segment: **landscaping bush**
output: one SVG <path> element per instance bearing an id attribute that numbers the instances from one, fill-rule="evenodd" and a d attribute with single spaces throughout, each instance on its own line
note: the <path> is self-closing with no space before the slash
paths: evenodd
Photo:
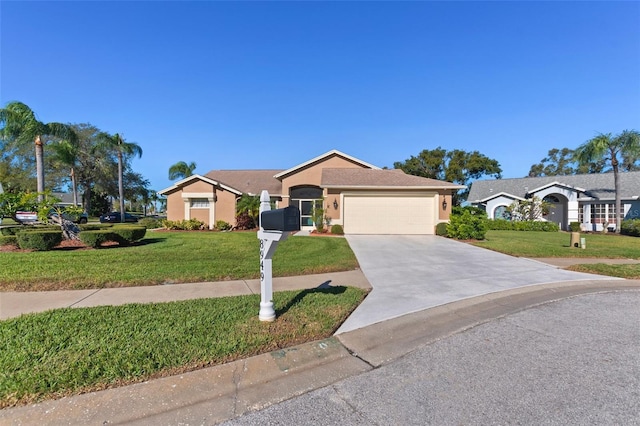
<path id="1" fill-rule="evenodd" d="M 337 235 L 344 235 L 344 231 L 342 225 L 337 224 L 332 226 L 331 227 L 331 233 Z"/>
<path id="2" fill-rule="evenodd" d="M 624 235 L 640 237 L 640 219 L 630 219 L 628 220 L 622 220 L 621 226 L 620 233 Z"/>
<path id="3" fill-rule="evenodd" d="M 245 212 L 246 213 L 241 213 L 236 216 L 236 229 L 241 230 L 246 230 L 255 229 L 257 226 L 256 222 L 253 217 L 249 214 Z"/>
<path id="4" fill-rule="evenodd" d="M 553 222 L 535 221 L 510 221 L 502 219 L 489 220 L 489 219 L 485 221 L 486 228 L 489 230 L 504 230 L 527 231 L 532 231 L 555 232 L 559 231 L 559 228 L 557 224 Z"/>
<path id="5" fill-rule="evenodd" d="M 190 219 L 188 220 L 182 220 L 178 221 L 164 220 L 162 222 L 162 227 L 169 230 L 185 230 L 189 231 L 196 230 L 206 229 L 205 223 L 196 219 Z"/>
<path id="6" fill-rule="evenodd" d="M 80 232 L 79 237 L 82 242 L 89 247 L 98 248 L 104 243 L 111 241 L 119 241 L 120 237 L 111 230 L 101 229 L 103 230 L 88 230 Z"/>
<path id="7" fill-rule="evenodd" d="M 569 227 L 571 232 L 580 232 L 581 229 L 580 222 L 570 222 Z"/>
<path id="8" fill-rule="evenodd" d="M 116 241 L 122 245 L 127 245 L 140 240 L 145 236 L 147 229 L 143 226 L 129 226 L 124 225 L 120 226 L 114 226 L 110 231 L 119 237 Z"/>
<path id="9" fill-rule="evenodd" d="M 448 236 L 447 231 L 447 223 L 443 222 L 436 224 L 436 229 L 435 231 L 437 236 Z"/>
<path id="10" fill-rule="evenodd" d="M 221 231 L 226 231 L 231 229 L 233 227 L 227 222 L 222 220 L 218 220 L 215 224 L 215 228 Z"/>
<path id="11" fill-rule="evenodd" d="M 461 214 L 452 214 L 450 217 L 450 223 L 446 226 L 448 237 L 464 240 L 470 239 L 483 240 L 486 234 L 486 215 L 476 214 L 463 208 Z"/>
<path id="12" fill-rule="evenodd" d="M 147 229 L 152 229 L 161 228 L 162 224 L 160 220 L 156 218 L 148 217 L 146 217 L 138 221 L 138 224 L 145 227 Z"/>
<path id="13" fill-rule="evenodd" d="M 23 228 L 23 226 L 10 226 L 6 227 L 0 228 L 0 235 L 5 236 L 13 236 Z"/>
<path id="14" fill-rule="evenodd" d="M 110 228 L 114 225 L 110 224 L 79 224 L 78 227 L 79 227 L 81 231 L 105 230 Z"/>
<path id="15" fill-rule="evenodd" d="M 45 251 L 50 250 L 57 245 L 61 243 L 63 237 L 61 230 L 54 231 L 52 230 L 34 230 L 23 231 L 16 234 L 18 245 L 21 249 L 26 249 L 40 251 Z"/>
<path id="16" fill-rule="evenodd" d="M 14 235 L 0 235 L 0 246 L 7 246 L 9 245 L 18 246 L 17 239 L 18 238 Z"/>

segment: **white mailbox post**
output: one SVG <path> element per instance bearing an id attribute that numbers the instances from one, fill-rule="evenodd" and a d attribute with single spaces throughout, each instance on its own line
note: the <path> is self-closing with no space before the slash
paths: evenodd
<path id="1" fill-rule="evenodd" d="M 259 316 L 260 321 L 273 321 L 276 317 L 273 305 L 272 262 L 272 258 L 279 242 L 286 240 L 290 232 L 296 230 L 300 230 L 300 220 L 299 209 L 292 207 L 271 211 L 269 192 L 263 189 L 260 196 L 259 223 L 259 229 L 257 236 L 260 241 L 260 264 L 261 298 Z M 263 218 L 263 212 L 270 212 L 266 218 Z M 292 223 L 293 219 L 297 220 L 297 223 Z"/>

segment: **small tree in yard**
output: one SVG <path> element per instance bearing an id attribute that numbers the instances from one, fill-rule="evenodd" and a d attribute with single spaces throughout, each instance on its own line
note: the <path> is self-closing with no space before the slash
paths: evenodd
<path id="1" fill-rule="evenodd" d="M 519 201 L 517 200 L 505 209 L 510 215 L 512 221 L 533 221 L 541 219 L 543 216 L 548 214 L 551 207 L 551 204 L 543 200 L 535 196 L 533 198 L 526 200 Z"/>
<path id="2" fill-rule="evenodd" d="M 314 223 L 315 228 L 317 232 L 324 232 L 325 218 L 324 214 L 325 210 L 323 209 L 324 201 L 323 199 L 318 199 L 314 201 L 314 207 L 312 213 L 312 219 Z"/>

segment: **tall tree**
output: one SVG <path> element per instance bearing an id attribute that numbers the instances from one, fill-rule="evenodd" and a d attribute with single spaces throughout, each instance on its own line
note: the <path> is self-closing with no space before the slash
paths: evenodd
<path id="1" fill-rule="evenodd" d="M 40 194 L 44 193 L 45 189 L 44 156 L 44 145 L 47 141 L 47 137 L 58 137 L 72 141 L 76 140 L 76 136 L 71 127 L 65 124 L 55 122 L 47 123 L 43 123 L 37 119 L 34 112 L 24 103 L 15 101 L 7 104 L 5 108 L 0 109 L 0 124 L 3 126 L 1 131 L 3 137 L 14 138 L 19 141 L 33 141 L 35 148 L 37 191 Z M 40 201 L 43 195 L 39 195 Z"/>
<path id="2" fill-rule="evenodd" d="M 183 179 L 193 175 L 193 173 L 196 167 L 196 163 L 194 162 L 187 163 L 183 161 L 179 161 L 171 166 L 169 169 L 169 180 Z"/>
<path id="3" fill-rule="evenodd" d="M 581 164 L 591 163 L 595 161 L 604 160 L 608 162 L 612 167 L 614 179 L 616 220 L 616 233 L 620 233 L 622 216 L 623 214 L 621 202 L 619 175 L 621 156 L 624 158 L 634 158 L 640 155 L 640 133 L 635 130 L 625 130 L 618 135 L 614 136 L 610 133 L 605 134 L 601 133 L 579 146 L 576 150 L 576 157 Z"/>
<path id="4" fill-rule="evenodd" d="M 473 180 L 485 176 L 492 176 L 499 179 L 502 171 L 498 161 L 489 158 L 477 151 L 469 152 L 459 150 L 447 151 L 440 146 L 433 150 L 423 150 L 416 156 L 412 156 L 403 162 L 394 162 L 394 168 L 400 169 L 408 174 L 446 181 L 460 184 L 467 185 Z M 468 196 L 468 188 L 453 195 L 453 204 L 458 205 Z"/>
<path id="5" fill-rule="evenodd" d="M 543 158 L 540 163 L 532 165 L 529 172 L 528 177 L 551 176 L 559 176 L 592 173 L 602 173 L 606 167 L 605 161 L 601 160 L 595 160 L 592 162 L 582 164 L 576 160 L 575 151 L 568 148 L 558 149 L 554 148 L 548 151 L 547 157 Z"/>
<path id="6" fill-rule="evenodd" d="M 142 148 L 134 142 L 126 142 L 122 136 L 117 133 L 113 135 L 103 132 L 99 135 L 99 139 L 105 147 L 116 155 L 118 164 L 118 188 L 121 217 L 121 222 L 124 222 L 125 217 L 124 198 L 124 193 L 123 170 L 125 157 L 135 156 L 142 157 Z"/>

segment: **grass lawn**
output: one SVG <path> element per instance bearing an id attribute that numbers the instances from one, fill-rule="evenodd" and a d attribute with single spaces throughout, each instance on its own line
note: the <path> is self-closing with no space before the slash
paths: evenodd
<path id="1" fill-rule="evenodd" d="M 549 257 L 584 258 L 617 258 L 640 259 L 640 238 L 610 234 L 581 234 L 586 240 L 586 249 L 574 248 L 570 247 L 570 233 L 562 232 L 533 232 L 511 231 L 487 231 L 486 240 L 474 242 L 474 245 L 519 257 L 540 258 Z M 632 279 L 640 279 L 640 265 L 625 265 L 586 264 L 570 267 L 573 270 Z"/>
<path id="2" fill-rule="evenodd" d="M 136 246 L 95 249 L 58 249 L 46 252 L 0 252 L 0 291 L 35 291 L 65 289 L 80 289 L 160 284 L 167 282 L 193 282 L 259 278 L 259 242 L 255 232 L 147 232 L 146 237 Z M 345 238 L 315 237 L 290 237 L 287 241 L 281 242 L 273 257 L 273 276 L 285 276 L 351 270 L 359 265 Z"/>
<path id="3" fill-rule="evenodd" d="M 366 295 L 366 290 L 348 287 L 281 292 L 273 294 L 277 318 L 273 323 L 259 322 L 258 317 L 260 295 L 195 300 L 155 304 L 139 304 L 56 310 L 0 321 L 0 408 L 127 384 L 192 370 L 323 338 L 329 337 Z"/>
<path id="4" fill-rule="evenodd" d="M 586 240 L 586 249 L 570 248 L 570 233 L 562 232 L 504 231 L 487 231 L 486 240 L 474 242 L 475 245 L 508 254 L 521 257 L 560 257 L 619 258 L 640 259 L 640 238 L 610 234 L 581 234 Z"/>

